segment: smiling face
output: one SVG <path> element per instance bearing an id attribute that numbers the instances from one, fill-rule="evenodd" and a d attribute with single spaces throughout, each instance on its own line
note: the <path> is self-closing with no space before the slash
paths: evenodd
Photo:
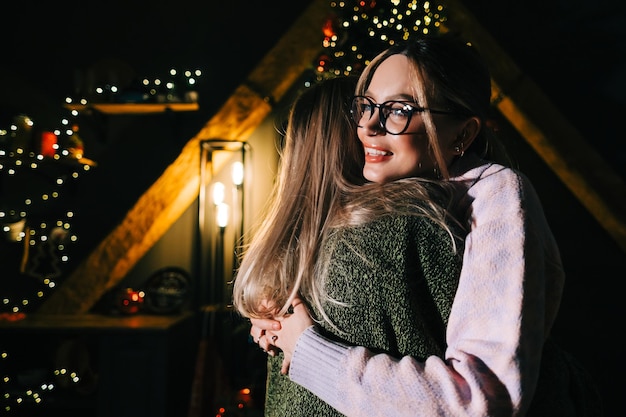
<path id="1" fill-rule="evenodd" d="M 432 177 L 437 166 L 433 152 L 430 148 L 425 121 L 426 115 L 421 112 L 414 112 L 405 133 L 393 136 L 380 126 L 378 109 L 374 109 L 372 117 L 359 123 L 358 136 L 365 150 L 365 162 L 363 174 L 369 181 L 383 183 L 397 179 L 417 176 Z M 414 107 L 419 107 L 414 98 L 410 74 L 412 70 L 408 57 L 400 54 L 388 56 L 375 70 L 365 95 L 377 105 L 392 100 L 414 102 Z M 458 146 L 462 142 L 463 130 L 467 121 L 463 121 L 449 115 L 431 113 L 432 120 L 436 129 L 436 138 L 446 165 L 450 165 L 455 156 L 460 154 Z M 445 110 L 433 103 L 432 108 L 438 110 Z M 468 142 L 462 146 L 469 146 Z"/>

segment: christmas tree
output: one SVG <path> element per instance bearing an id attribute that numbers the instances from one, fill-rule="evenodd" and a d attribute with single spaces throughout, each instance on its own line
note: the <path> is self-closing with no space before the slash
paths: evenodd
<path id="1" fill-rule="evenodd" d="M 341 2 L 331 1 L 332 14 L 323 26 L 323 53 L 318 59 L 315 66 L 319 77 L 359 74 L 374 56 L 388 47 L 416 36 L 438 33 L 442 23 L 446 20 L 443 6 L 429 1 L 404 1 L 394 0 L 378 1 L 374 0 L 366 1 L 357 1 Z"/>

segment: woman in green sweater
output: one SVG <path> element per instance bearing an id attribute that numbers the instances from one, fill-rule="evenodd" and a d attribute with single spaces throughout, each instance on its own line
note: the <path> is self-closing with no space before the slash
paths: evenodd
<path id="1" fill-rule="evenodd" d="M 267 213 L 244 254 L 234 285 L 234 305 L 243 316 L 253 318 L 268 318 L 285 313 L 294 297 L 298 296 L 305 300 L 321 327 L 345 343 L 361 345 L 378 352 L 423 358 L 433 355 L 442 356 L 445 350 L 445 331 L 460 272 L 463 232 L 445 207 L 452 206 L 452 190 L 429 180 L 407 179 L 393 181 L 383 185 L 365 182 L 362 175 L 364 153 L 355 136 L 356 126 L 350 114 L 350 97 L 354 90 L 354 79 L 336 78 L 317 84 L 305 91 L 293 105 L 289 118 L 279 174 Z M 307 390 L 296 384 L 280 372 L 283 359 L 281 354 L 268 357 L 268 374 L 265 416 L 335 416 L 341 414 Z"/>

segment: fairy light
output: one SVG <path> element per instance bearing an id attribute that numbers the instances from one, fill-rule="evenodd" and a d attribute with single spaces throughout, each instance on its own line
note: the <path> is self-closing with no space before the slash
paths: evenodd
<path id="1" fill-rule="evenodd" d="M 407 40 L 413 36 L 436 32 L 446 19 L 443 6 L 429 1 L 405 0 L 389 0 L 375 2 L 353 1 L 331 1 L 330 6 L 335 18 L 327 20 L 323 27 L 322 54 L 316 61 L 317 80 L 333 76 L 358 74 L 378 52 L 400 41 Z"/>
<path id="2" fill-rule="evenodd" d="M 0 128 L 0 173 L 9 189 L 14 189 L 17 198 L 0 202 L 0 230 L 10 242 L 25 242 L 25 259 L 29 259 L 19 268 L 21 273 L 38 279 L 40 285 L 28 290 L 32 294 L 18 294 L 20 288 L 16 287 L 15 293 L 3 297 L 1 305 L 3 311 L 14 313 L 26 312 L 36 306 L 35 300 L 41 302 L 56 286 L 56 280 L 60 278 L 65 265 L 71 260 L 68 243 L 78 242 L 77 236 L 71 231 L 71 219 L 74 213 L 69 211 L 64 215 L 54 214 L 55 218 L 34 222 L 30 221 L 42 217 L 42 213 L 56 213 L 58 210 L 46 209 L 49 205 L 61 200 L 64 196 L 64 189 L 70 180 L 75 181 L 79 179 L 81 174 L 88 171 L 89 165 L 79 163 L 67 166 L 76 168 L 68 170 L 51 169 L 53 161 L 58 161 L 62 158 L 80 161 L 82 153 L 71 152 L 59 145 L 57 138 L 68 138 L 76 133 L 68 127 L 73 125 L 72 120 L 79 113 L 73 112 L 72 117 L 64 117 L 59 120 L 59 125 L 67 127 L 46 134 L 54 135 L 53 143 L 48 143 L 45 156 L 36 148 L 31 150 L 32 144 L 31 135 L 36 123 L 30 117 L 22 115 L 16 117 L 8 129 Z M 24 176 L 30 176 L 42 171 L 45 175 L 36 175 L 48 179 L 43 190 L 38 187 L 23 187 L 18 183 L 12 188 L 11 184 Z M 73 101 L 68 97 L 66 103 Z M 50 266 L 45 264 L 51 262 Z"/>

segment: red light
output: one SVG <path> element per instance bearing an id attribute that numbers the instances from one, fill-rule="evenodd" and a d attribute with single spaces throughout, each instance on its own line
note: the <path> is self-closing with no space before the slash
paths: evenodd
<path id="1" fill-rule="evenodd" d="M 54 157 L 55 153 L 56 153 L 57 137 L 54 133 L 45 131 L 41 135 L 41 155 L 48 157 Z"/>
<path id="2" fill-rule="evenodd" d="M 120 311 L 126 314 L 133 314 L 137 313 L 141 310 L 144 300 L 144 295 L 143 291 L 137 291 L 131 288 L 127 288 L 120 291 L 117 299 L 118 307 Z"/>

